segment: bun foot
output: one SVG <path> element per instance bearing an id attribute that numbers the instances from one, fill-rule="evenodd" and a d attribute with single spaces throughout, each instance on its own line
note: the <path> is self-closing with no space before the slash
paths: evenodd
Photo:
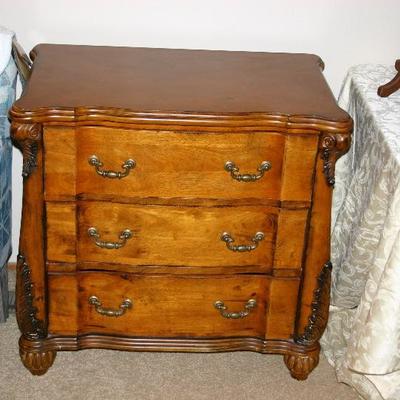
<path id="1" fill-rule="evenodd" d="M 31 342 L 22 337 L 21 336 L 20 343 L 20 349 L 19 351 L 21 360 L 24 366 L 34 375 L 41 375 L 45 374 L 52 365 L 56 356 L 56 351 L 43 349 L 43 343 L 40 341 L 33 341 Z"/>
<path id="2" fill-rule="evenodd" d="M 318 365 L 319 359 L 319 355 L 320 349 L 315 350 L 304 353 L 292 353 L 284 355 L 284 361 L 291 374 L 292 377 L 298 380 L 306 380 L 308 376 L 314 368 Z"/>

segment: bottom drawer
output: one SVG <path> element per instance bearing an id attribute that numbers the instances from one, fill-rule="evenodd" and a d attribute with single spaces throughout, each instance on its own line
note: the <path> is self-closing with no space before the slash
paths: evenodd
<path id="1" fill-rule="evenodd" d="M 63 335 L 94 333 L 129 336 L 176 337 L 217 337 L 240 336 L 264 338 L 268 336 L 287 337 L 293 331 L 298 285 L 298 279 L 280 280 L 285 284 L 276 286 L 273 279 L 266 276 L 248 275 L 185 276 L 147 275 L 95 272 L 80 272 L 76 274 L 57 274 L 49 276 L 49 333 Z M 269 318 L 274 326 L 268 327 Z"/>

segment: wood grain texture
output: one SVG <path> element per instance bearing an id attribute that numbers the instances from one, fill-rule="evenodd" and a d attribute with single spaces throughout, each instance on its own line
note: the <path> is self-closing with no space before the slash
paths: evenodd
<path id="1" fill-rule="evenodd" d="M 46 129 L 45 139 L 46 157 L 46 198 L 50 200 L 70 199 L 77 195 L 89 198 L 100 195 L 104 198 L 113 198 L 117 192 L 122 198 L 143 198 L 223 199 L 239 201 L 249 199 L 309 202 L 312 183 L 312 174 L 317 148 L 317 138 L 313 136 L 287 137 L 277 133 L 238 133 L 234 134 L 200 133 L 174 133 L 163 131 L 155 132 L 149 131 L 115 130 L 100 128 L 84 127 L 77 130 L 77 134 L 71 129 L 60 130 L 52 128 Z M 255 174 L 263 161 L 269 161 L 273 167 L 257 182 L 239 182 L 233 179 L 224 168 L 226 161 L 233 161 L 239 168 L 239 172 Z M 124 179 L 110 179 L 99 176 L 93 166 L 89 165 L 88 160 L 94 153 L 104 165 L 102 169 L 107 170 L 122 171 L 121 166 L 128 158 L 136 160 L 136 165 Z M 118 135 L 118 141 L 111 148 L 108 144 L 111 135 Z M 286 169 L 282 170 L 283 159 Z"/>
<path id="2" fill-rule="evenodd" d="M 281 279 L 272 279 L 270 287 L 270 299 L 268 303 L 266 334 L 266 339 L 292 339 L 295 326 L 300 279 L 292 278 L 283 278 Z"/>
<path id="3" fill-rule="evenodd" d="M 50 275 L 50 325 L 52 334 L 73 334 L 72 330 L 78 320 L 78 332 L 83 333 L 102 333 L 133 336 L 186 336 L 190 337 L 249 336 L 264 337 L 265 329 L 266 308 L 269 296 L 269 279 L 261 276 L 215 276 L 211 278 L 204 276 L 146 276 L 130 274 L 82 272 L 77 275 L 77 279 L 66 276 Z M 96 295 L 105 307 L 117 310 L 122 301 L 127 298 L 133 300 L 133 307 L 120 317 L 111 317 L 100 315 L 88 301 L 91 295 Z M 214 306 L 215 301 L 222 300 L 231 311 L 237 312 L 243 310 L 246 302 L 253 297 L 257 300 L 257 307 L 245 318 L 236 320 L 223 318 Z M 70 299 L 68 303 L 76 305 L 64 305 L 66 296 Z"/>
<path id="4" fill-rule="evenodd" d="M 221 273 L 225 267 L 232 266 L 231 272 L 260 272 L 271 273 L 272 269 L 301 269 L 308 210 L 292 210 L 263 207 L 216 207 L 206 208 L 146 206 L 147 207 L 103 202 L 79 202 L 77 208 L 75 203 L 61 202 L 48 202 L 46 205 L 48 226 L 47 233 L 47 257 L 50 262 L 71 263 L 97 263 L 96 267 L 92 265 L 82 265 L 82 269 L 121 269 L 127 271 L 139 270 L 134 266 L 140 266 L 143 273 L 146 266 L 166 266 L 177 273 L 176 266 L 189 273 L 201 273 L 210 268 L 218 268 Z M 103 249 L 96 246 L 93 239 L 88 236 L 88 229 L 93 226 L 97 227 L 102 239 L 116 242 L 121 231 L 127 228 L 133 232 L 133 237 L 120 249 Z M 266 236 L 252 252 L 231 252 L 221 240 L 221 234 L 226 230 L 235 238 L 234 244 L 252 244 L 251 239 L 257 231 L 262 231 Z M 79 230 L 75 223 L 78 218 Z"/>
<path id="5" fill-rule="evenodd" d="M 308 209 L 291 210 L 289 209 L 281 208 L 279 213 L 277 234 L 275 244 L 274 261 L 273 266 L 274 270 L 294 268 L 300 270 L 302 266 L 303 258 L 305 247 L 305 242 L 307 230 L 307 222 L 309 213 Z"/>
<path id="6" fill-rule="evenodd" d="M 49 320 L 49 330 L 50 334 L 57 332 L 61 332 L 65 335 L 76 335 L 79 329 L 79 320 L 80 322 L 78 303 L 78 283 L 75 274 L 55 274 L 48 276 L 49 300 L 48 304 Z"/>
<path id="7" fill-rule="evenodd" d="M 71 200 L 76 194 L 76 140 L 76 134 L 75 129 L 62 127 L 50 127 L 46 126 L 44 129 L 44 152 L 45 156 L 44 160 L 45 164 L 44 174 L 45 184 L 45 198 L 59 198 L 61 193 L 65 200 Z"/>
<path id="8" fill-rule="evenodd" d="M 325 263 L 329 260 L 330 252 L 330 221 L 331 205 L 332 187 L 327 184 L 323 171 L 323 160 L 319 157 L 316 168 L 316 178 L 314 186 L 313 203 L 313 207 L 311 211 L 310 225 L 308 233 L 308 242 L 303 275 L 302 291 L 300 298 L 300 307 L 299 318 L 297 328 L 297 335 L 302 335 L 308 325 L 310 316 L 312 313 L 312 306 L 314 290 L 318 288 L 318 278 Z"/>
<path id="9" fill-rule="evenodd" d="M 59 112 L 81 106 L 97 106 L 110 107 L 122 110 L 147 111 L 161 110 L 175 113 L 211 111 L 216 114 L 253 112 L 278 113 L 284 115 L 313 116 L 322 120 L 339 122 L 348 119 L 348 115 L 338 107 L 322 74 L 323 63 L 318 56 L 307 54 L 268 53 L 254 52 L 161 49 L 58 45 L 40 44 L 31 53 L 34 63 L 34 68 L 26 93 L 17 103 L 20 108 L 29 111 L 58 106 Z M 58 70 L 57 77 L 49 82 L 48 76 Z"/>
<path id="10" fill-rule="evenodd" d="M 292 136 L 288 136 L 285 148 L 283 164 L 281 190 L 280 199 L 287 202 L 303 200 L 304 201 L 310 201 L 312 195 L 314 166 L 316 161 L 318 142 L 318 137 L 310 135 L 296 135 Z"/>
<path id="11" fill-rule="evenodd" d="M 11 110 L 13 140 L 23 153 L 24 199 L 20 247 L 22 256 L 17 297 L 20 305 L 19 322 L 23 335 L 20 340 L 21 359 L 31 372 L 43 374 L 54 360 L 56 351 L 89 348 L 162 351 L 213 351 L 246 350 L 284 354 L 286 364 L 295 379 L 305 379 L 318 362 L 319 340 L 326 322 L 329 296 L 328 277 L 330 210 L 335 161 L 349 147 L 352 119 L 338 107 L 320 71 L 321 63 L 317 56 L 278 54 L 42 45 L 31 54 L 35 59 L 27 89 Z M 87 161 L 94 154 L 102 161 L 102 170 L 122 171 L 121 165 L 131 157 L 137 164 L 123 179 L 102 178 Z M 237 182 L 224 168 L 226 161 L 234 161 L 241 174 L 255 174 L 262 161 L 269 161 L 273 167 L 255 182 Z M 252 252 L 231 252 L 221 240 L 221 234 L 228 231 L 238 244 L 248 244 L 258 230 L 266 236 Z M 130 228 L 134 235 L 119 249 L 101 249 L 88 235 L 89 227 L 96 227 L 102 241 L 116 242 L 122 230 Z M 244 318 L 224 319 L 213 303 L 221 299 L 231 312 L 240 312 L 251 297 L 259 304 Z M 117 311 L 125 298 L 131 298 L 134 306 L 118 317 L 101 315 L 101 307 Z M 88 303 L 91 295 L 98 296 L 101 306 Z M 40 334 L 31 328 L 37 321 L 43 329 Z"/>
<path id="12" fill-rule="evenodd" d="M 25 263 L 29 266 L 29 279 L 34 288 L 33 292 L 32 305 L 35 309 L 35 318 L 41 322 L 41 332 L 40 336 L 45 336 L 47 329 L 46 294 L 45 260 L 44 247 L 44 227 L 43 176 L 42 177 L 43 168 L 42 129 L 40 125 L 30 126 L 23 125 L 13 122 L 11 126 L 11 134 L 13 142 L 23 153 L 23 174 L 24 178 L 23 185 L 22 219 L 20 232 L 19 253 L 23 258 Z M 26 300 L 24 297 L 23 285 L 18 285 L 16 294 L 17 300 L 17 304 L 26 306 Z M 17 316 L 25 318 L 27 314 L 18 312 Z M 26 321 L 18 320 L 19 326 L 24 326 Z"/>
<path id="13" fill-rule="evenodd" d="M 272 267 L 274 244 L 277 226 L 277 209 L 257 207 L 199 208 L 149 206 L 145 207 L 98 202 L 81 202 L 78 206 L 79 211 L 78 258 L 83 261 L 97 261 L 137 265 L 176 265 L 199 266 L 256 265 L 260 266 L 260 271 Z M 122 248 L 113 250 L 97 247 L 88 233 L 89 227 L 96 227 L 101 236 L 101 240 L 116 242 L 123 229 L 130 229 L 133 235 Z M 241 253 L 229 250 L 221 239 L 222 232 L 229 232 L 235 240 L 235 244 L 250 244 L 253 237 L 260 230 L 265 236 L 254 251 Z"/>
<path id="14" fill-rule="evenodd" d="M 73 263 L 77 261 L 76 250 L 77 239 L 76 234 L 77 230 L 76 221 L 76 204 L 71 202 L 67 202 L 65 203 L 46 203 L 46 220 L 47 224 L 46 235 L 46 240 L 47 260 L 52 261 L 60 261 L 68 263 Z"/>
<path id="15" fill-rule="evenodd" d="M 190 197 L 200 198 L 209 197 L 224 198 L 263 197 L 275 199 L 279 198 L 280 182 L 285 136 L 278 134 L 264 134 L 260 133 L 228 135 L 224 134 L 188 134 L 159 132 L 155 133 L 143 131 L 118 131 L 96 128 L 80 128 L 78 135 L 78 178 L 77 189 L 79 193 L 99 193 L 159 197 Z M 130 157 L 138 163 L 126 179 L 112 180 L 100 177 L 88 163 L 88 158 L 95 153 L 104 164 L 104 169 L 120 170 L 123 163 Z M 226 161 L 234 161 L 242 173 L 257 173 L 257 169 L 264 160 L 270 161 L 272 167 L 259 181 L 245 183 L 234 180 L 224 168 Z M 118 136 L 118 141 L 109 147 L 110 134 Z"/>
<path id="16" fill-rule="evenodd" d="M 47 272 L 64 273 L 79 271 L 115 271 L 133 273 L 139 273 L 145 275 L 159 274 L 196 275 L 243 274 L 256 274 L 260 273 L 260 266 L 254 265 L 238 265 L 216 266 L 211 267 L 207 266 L 190 266 L 182 265 L 178 266 L 170 265 L 143 265 L 121 264 L 115 264 L 104 262 L 81 262 L 76 263 L 54 262 L 47 262 Z M 297 269 L 275 269 L 269 272 L 269 268 L 265 268 L 265 273 L 275 277 L 297 277 L 301 276 L 301 270 Z"/>

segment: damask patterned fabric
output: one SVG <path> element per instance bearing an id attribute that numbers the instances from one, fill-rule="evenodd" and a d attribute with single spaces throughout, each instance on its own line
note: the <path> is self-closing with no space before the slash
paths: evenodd
<path id="1" fill-rule="evenodd" d="M 331 308 L 327 329 L 321 341 L 324 353 L 336 370 L 338 380 L 353 386 L 363 398 L 371 400 L 400 400 L 400 91 L 387 98 L 377 96 L 377 88 L 394 77 L 396 72 L 393 67 L 378 65 L 361 65 L 351 68 L 345 81 L 339 99 L 339 105 L 348 111 L 354 120 L 355 126 L 352 145 L 348 153 L 336 163 L 336 182 L 333 201 L 331 250 L 333 266 Z"/>
<path id="2" fill-rule="evenodd" d="M 0 75 L 0 206 L 0 282 L 0 322 L 4 322 L 8 315 L 8 287 L 7 270 L 5 266 L 11 252 L 11 173 L 12 147 L 10 138 L 9 123 L 7 116 L 9 110 L 15 98 L 15 93 L 17 74 L 17 68 L 11 56 L 7 65 Z"/>

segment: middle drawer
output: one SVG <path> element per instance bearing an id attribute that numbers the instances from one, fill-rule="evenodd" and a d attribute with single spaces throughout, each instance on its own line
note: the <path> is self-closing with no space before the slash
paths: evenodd
<path id="1" fill-rule="evenodd" d="M 134 265 L 153 265 L 206 267 L 237 266 L 259 266 L 261 271 L 265 272 L 271 269 L 273 264 L 281 263 L 283 267 L 298 267 L 301 262 L 301 252 L 307 214 L 306 210 L 282 212 L 279 208 L 262 206 L 230 207 L 203 207 L 141 206 L 126 204 L 81 201 L 77 203 L 46 203 L 47 225 L 47 259 L 51 262 L 90 262 Z M 288 232 L 293 232 L 292 240 L 288 241 Z"/>

